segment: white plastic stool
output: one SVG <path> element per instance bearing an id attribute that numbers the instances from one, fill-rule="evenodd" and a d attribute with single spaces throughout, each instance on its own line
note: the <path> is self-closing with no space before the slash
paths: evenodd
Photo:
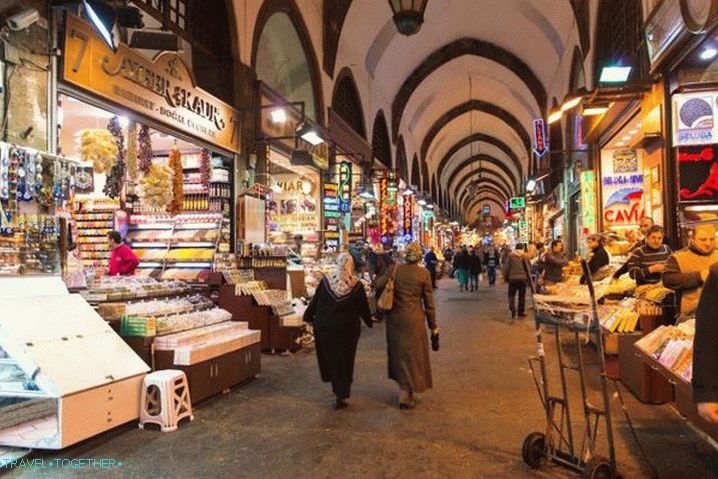
<path id="1" fill-rule="evenodd" d="M 140 417 L 139 427 L 143 430 L 146 423 L 158 424 L 163 432 L 175 431 L 180 420 L 186 417 L 193 419 L 189 389 L 185 373 L 179 370 L 161 370 L 146 375 L 143 382 L 143 388 L 141 394 Z"/>

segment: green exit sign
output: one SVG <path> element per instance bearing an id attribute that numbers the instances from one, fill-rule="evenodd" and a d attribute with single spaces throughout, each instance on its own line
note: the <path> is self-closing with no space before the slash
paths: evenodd
<path id="1" fill-rule="evenodd" d="M 523 197 L 511 197 L 509 203 L 509 208 L 512 210 L 525 209 L 525 198 Z"/>

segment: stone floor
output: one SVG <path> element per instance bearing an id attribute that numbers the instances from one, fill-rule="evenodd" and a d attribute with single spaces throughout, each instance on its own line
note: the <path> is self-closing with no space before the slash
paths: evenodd
<path id="1" fill-rule="evenodd" d="M 459 478 L 518 478 L 578 477 L 554 465 L 535 472 L 523 465 L 520 452 L 523 439 L 530 432 L 544 429 L 542 409 L 525 359 L 535 351 L 532 319 L 512 322 L 508 316 L 503 284 L 492 290 L 483 284 L 478 293 L 459 293 L 452 281 L 444 280 L 436 296 L 442 335 L 442 350 L 432 354 L 435 388 L 421 397 L 415 410 L 401 412 L 396 406 L 395 385 L 386 378 L 385 334 L 382 324 L 363 331 L 358 354 L 353 395 L 348 410 L 332 411 L 330 387 L 320 381 L 313 351 L 301 351 L 292 356 L 263 356 L 263 372 L 259 378 L 228 393 L 196 405 L 195 422 L 183 424 L 175 434 L 140 430 L 130 424 L 62 452 L 35 455 L 41 458 L 112 457 L 124 464 L 116 471 L 63 470 L 11 472 L 9 477 L 120 477 L 167 478 L 226 477 L 277 478 L 281 477 L 344 478 L 444 477 Z M 662 478 L 718 478 L 718 453 L 691 429 L 669 406 L 645 406 L 623 391 L 640 440 Z M 612 401 L 615 420 L 616 451 L 621 472 L 628 478 L 651 477 L 631 437 L 614 394 Z M 548 357 L 555 357 L 549 344 Z"/>

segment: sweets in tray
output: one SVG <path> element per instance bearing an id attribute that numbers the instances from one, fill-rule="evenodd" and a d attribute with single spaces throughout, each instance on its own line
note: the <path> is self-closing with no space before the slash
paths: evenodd
<path id="1" fill-rule="evenodd" d="M 693 339 L 695 334 L 695 320 L 691 320 L 676 326 L 668 326 L 662 325 L 635 343 L 636 347 L 668 369 L 686 382 L 690 382 L 692 378 Z"/>
<path id="2" fill-rule="evenodd" d="M 88 290 L 81 293 L 87 301 L 94 302 L 120 301 L 169 295 L 181 295 L 190 291 L 189 285 L 181 281 L 157 281 L 151 278 L 141 277 L 104 277 L 98 282 L 90 286 Z"/>

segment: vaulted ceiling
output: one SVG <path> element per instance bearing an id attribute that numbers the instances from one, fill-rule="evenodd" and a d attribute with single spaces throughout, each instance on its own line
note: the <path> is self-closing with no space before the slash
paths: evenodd
<path id="1" fill-rule="evenodd" d="M 429 179 L 436 179 L 435 201 L 443 207 L 462 213 L 466 222 L 472 222 L 481 199 L 490 198 L 497 215 L 506 196 L 518 194 L 535 165 L 530 154 L 532 119 L 544 116 L 553 99 L 566 95 L 572 55 L 578 44 L 586 59 L 590 43 L 586 39 L 586 18 L 576 19 L 573 0 L 428 0 L 424 23 L 419 33 L 409 37 L 399 35 L 392 20 L 388 3 L 382 0 L 324 0 L 333 3 L 332 24 L 339 32 L 334 56 L 328 55 L 325 43 L 324 70 L 329 76 L 346 67 L 352 69 L 361 99 L 368 132 L 381 109 L 386 120 L 394 152 L 401 136 L 407 160 L 418 155 L 418 164 L 427 164 L 427 171 L 419 171 L 422 185 L 430 185 Z M 578 11 L 579 15 L 590 15 L 587 6 L 598 2 L 586 0 Z M 416 176 L 410 163 L 406 168 L 409 179 Z"/>

